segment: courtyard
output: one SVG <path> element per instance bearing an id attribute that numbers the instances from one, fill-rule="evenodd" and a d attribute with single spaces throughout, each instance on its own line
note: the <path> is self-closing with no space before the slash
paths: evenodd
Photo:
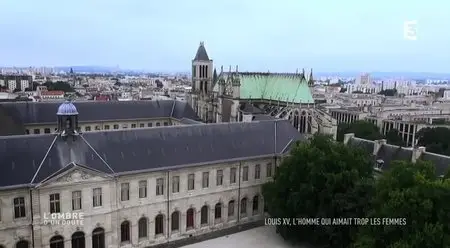
<path id="1" fill-rule="evenodd" d="M 275 232 L 275 228 L 272 226 L 264 226 L 260 227 L 241 232 L 226 236 L 197 243 L 185 246 L 182 248 L 251 248 L 255 247 L 262 248 L 301 248 L 303 247 L 293 246 L 286 242 Z"/>

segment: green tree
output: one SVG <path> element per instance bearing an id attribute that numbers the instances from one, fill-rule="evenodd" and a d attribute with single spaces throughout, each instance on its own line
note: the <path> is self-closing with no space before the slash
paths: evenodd
<path id="1" fill-rule="evenodd" d="M 345 134 L 350 133 L 354 133 L 356 137 L 369 140 L 375 140 L 382 139 L 383 137 L 380 132 L 378 127 L 374 124 L 370 122 L 362 120 L 359 120 L 354 122 L 350 124 L 346 123 L 342 123 L 338 125 L 337 134 L 337 140 L 339 141 L 343 141 L 344 137 Z"/>
<path id="2" fill-rule="evenodd" d="M 445 127 L 438 127 L 434 128 L 425 128 L 420 130 L 417 134 L 418 145 L 426 147 L 426 150 L 430 152 L 446 155 L 450 156 L 450 129 Z"/>
<path id="3" fill-rule="evenodd" d="M 407 161 L 396 161 L 392 163 L 392 169 L 384 173 L 378 180 L 376 184 L 376 193 L 372 203 L 372 209 L 368 216 L 371 218 L 405 218 L 406 226 L 390 225 L 370 225 L 361 227 L 355 243 L 353 247 L 358 248 L 397 248 L 450 247 L 450 204 L 450 179 L 436 179 L 433 165 L 428 162 L 418 161 L 415 165 Z"/>
<path id="4" fill-rule="evenodd" d="M 405 146 L 405 143 L 402 138 L 397 129 L 390 129 L 386 134 L 386 139 L 388 144 L 390 144 L 400 146 Z"/>
<path id="5" fill-rule="evenodd" d="M 70 92 L 74 92 L 74 89 L 66 82 L 58 81 L 54 83 L 52 82 L 46 82 L 45 81 L 44 86 L 46 86 L 48 90 L 53 91 L 59 91 Z"/>
<path id="6" fill-rule="evenodd" d="M 373 167 L 372 162 L 364 151 L 343 145 L 345 144 L 332 141 L 330 137 L 317 135 L 307 142 L 299 143 L 291 150 L 290 156 L 284 159 L 278 169 L 272 182 L 266 183 L 263 187 L 263 194 L 268 211 L 272 217 L 311 218 L 349 218 L 365 216 L 368 210 L 368 204 L 373 194 L 374 185 L 373 180 Z M 326 247 L 348 247 L 358 230 L 356 226 L 335 226 L 329 225 L 307 226 L 287 226 L 281 225 L 276 227 L 282 237 L 293 242 L 303 243 Z"/>

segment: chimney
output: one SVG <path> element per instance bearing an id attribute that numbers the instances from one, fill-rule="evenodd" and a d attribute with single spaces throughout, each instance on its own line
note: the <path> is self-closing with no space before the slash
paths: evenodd
<path id="1" fill-rule="evenodd" d="M 349 134 L 344 134 L 344 144 L 347 145 L 350 139 L 354 138 L 355 136 L 355 134 L 353 133 L 347 133 Z"/>
<path id="2" fill-rule="evenodd" d="M 415 163 L 421 156 L 426 150 L 426 148 L 422 146 L 418 147 L 414 147 L 413 149 L 412 158 L 412 163 Z"/>
<path id="3" fill-rule="evenodd" d="M 374 146 L 373 155 L 375 156 L 377 155 L 379 151 L 382 146 L 387 144 L 387 140 L 385 139 L 381 139 L 379 140 L 375 140 L 374 142 Z"/>

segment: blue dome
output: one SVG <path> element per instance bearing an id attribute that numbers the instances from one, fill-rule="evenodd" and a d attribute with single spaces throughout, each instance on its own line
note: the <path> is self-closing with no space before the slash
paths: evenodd
<path id="1" fill-rule="evenodd" d="M 58 108 L 57 115 L 78 115 L 78 113 L 77 109 L 74 105 L 74 104 L 69 101 L 65 101 L 65 102 L 61 104 Z"/>

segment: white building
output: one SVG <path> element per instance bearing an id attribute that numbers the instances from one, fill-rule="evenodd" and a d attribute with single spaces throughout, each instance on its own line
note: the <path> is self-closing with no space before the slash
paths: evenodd
<path id="1" fill-rule="evenodd" d="M 261 184 L 271 179 L 280 160 L 289 149 L 290 145 L 301 139 L 301 134 L 286 120 L 242 123 L 203 124 L 81 133 L 78 127 L 78 111 L 72 103 L 66 102 L 59 107 L 57 114 L 57 133 L 51 134 L 0 137 L 0 159 L 2 166 L 0 177 L 0 198 L 1 204 L 0 243 L 2 247 L 28 248 L 41 247 L 64 248 L 146 247 L 178 240 L 259 220 L 263 217 L 263 200 L 261 196 Z M 52 213 L 84 213 L 83 223 L 67 225 L 48 224 L 46 218 Z"/>

